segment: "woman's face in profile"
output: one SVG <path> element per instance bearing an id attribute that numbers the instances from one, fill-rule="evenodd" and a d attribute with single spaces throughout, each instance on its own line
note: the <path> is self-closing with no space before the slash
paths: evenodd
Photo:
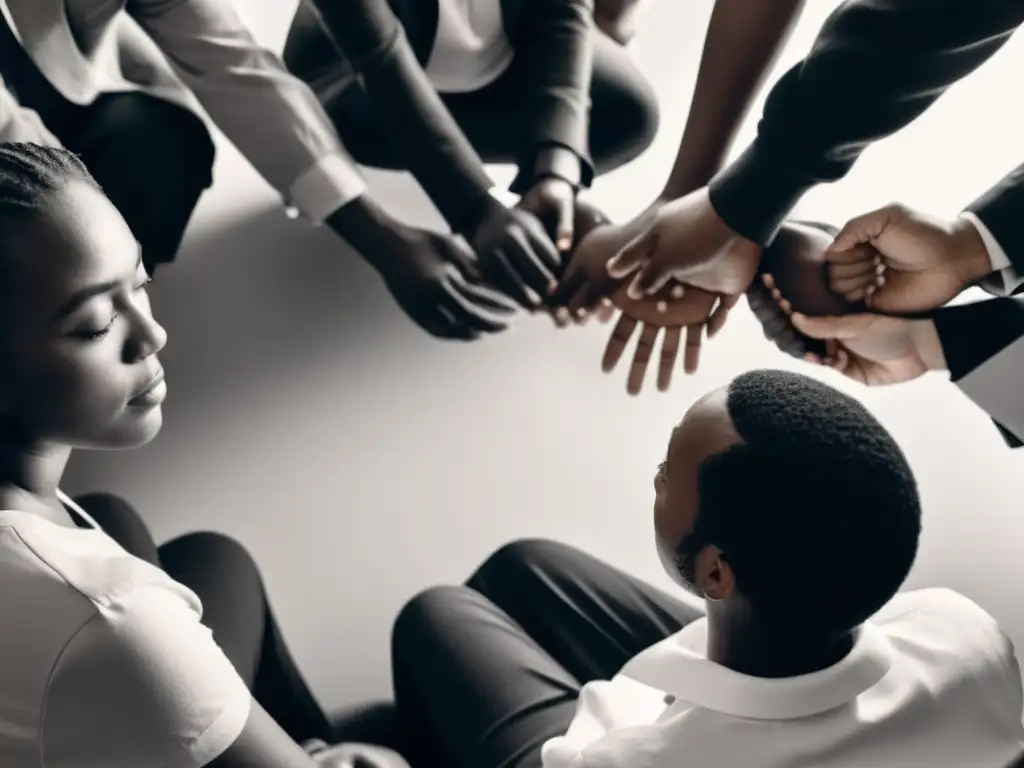
<path id="1" fill-rule="evenodd" d="M 144 444 L 156 436 L 162 423 L 161 403 L 166 390 L 157 356 L 167 340 L 164 329 L 152 318 L 139 246 L 121 215 L 98 190 L 84 182 L 72 181 L 62 191 L 51 193 L 40 210 L 26 210 L 24 221 L 9 217 L 0 250 L 0 423 L 23 439 L 87 448 L 127 448 Z"/>

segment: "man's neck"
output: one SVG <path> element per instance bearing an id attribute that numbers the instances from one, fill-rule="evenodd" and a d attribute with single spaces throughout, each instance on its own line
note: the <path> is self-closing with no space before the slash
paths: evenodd
<path id="1" fill-rule="evenodd" d="M 772 678 L 794 677 L 819 671 L 837 663 L 848 655 L 855 643 L 856 631 L 824 639 L 810 638 L 792 633 L 768 632 L 747 621 L 740 621 L 726 613 L 708 610 L 708 631 L 707 658 L 736 672 L 753 677 Z"/>

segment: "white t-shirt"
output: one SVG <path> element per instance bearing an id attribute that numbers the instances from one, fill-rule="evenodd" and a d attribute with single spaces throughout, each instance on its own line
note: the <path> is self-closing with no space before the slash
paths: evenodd
<path id="1" fill-rule="evenodd" d="M 238 739 L 251 707 L 251 694 L 201 621 L 202 609 L 198 596 L 154 566 L 132 556 L 99 529 L 84 511 L 62 496 L 63 502 L 94 527 L 70 529 L 30 513 L 0 510 L 0 765 L 4 768 L 194 768 L 208 764 Z"/>
<path id="2" fill-rule="evenodd" d="M 992 617 L 967 598 L 946 589 L 927 589 L 898 595 L 863 628 L 852 652 L 837 664 L 816 673 L 785 679 L 765 679 L 742 675 L 705 659 L 707 620 L 701 619 L 633 658 L 613 680 L 589 683 L 580 694 L 576 717 L 565 735 L 548 741 L 543 748 L 544 768 L 679 768 L 683 765 L 740 768 L 879 768 L 897 767 L 1005 768 L 1024 751 L 1024 695 L 1013 646 Z"/>
<path id="3" fill-rule="evenodd" d="M 424 70 L 430 81 L 439 92 L 472 92 L 492 83 L 508 68 L 514 57 L 514 50 L 504 30 L 500 0 L 438 0 L 438 23 L 434 45 Z"/>

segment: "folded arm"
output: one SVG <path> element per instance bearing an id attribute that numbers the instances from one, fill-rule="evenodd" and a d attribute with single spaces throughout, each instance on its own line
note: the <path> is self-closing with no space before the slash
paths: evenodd
<path id="1" fill-rule="evenodd" d="M 987 61 L 1024 21 L 1024 4 L 993 0 L 853 0 L 844 4 L 827 19 L 807 57 L 781 77 L 767 98 L 755 141 L 710 184 L 711 201 L 717 213 L 735 232 L 762 245 L 769 245 L 789 211 L 810 187 L 843 178 L 870 144 L 899 130 L 917 118 L 951 86 Z"/>
<path id="2" fill-rule="evenodd" d="M 1009 444 L 1014 448 L 1024 444 L 1024 333 L 1024 297 L 1018 298 L 998 298 L 969 304 L 946 307 L 935 311 L 934 320 L 952 381 L 995 421 Z"/>
<path id="3" fill-rule="evenodd" d="M 544 176 L 558 176 L 577 186 L 590 186 L 594 173 L 589 151 L 590 92 L 593 70 L 593 0 L 533 0 L 523 3 L 516 57 L 525 63 L 524 99 L 525 129 L 518 165 L 519 171 L 511 186 L 513 193 L 523 193 Z"/>
<path id="4" fill-rule="evenodd" d="M 346 153 L 331 122 L 309 87 L 287 72 L 279 57 L 257 44 L 229 2 L 221 0 L 128 0 L 127 10 L 158 45 L 174 69 L 216 123 L 262 175 L 285 199 L 317 223 L 363 195 L 367 187 L 356 166 Z"/>
<path id="5" fill-rule="evenodd" d="M 361 82 L 389 129 L 390 139 L 412 173 L 454 231 L 463 232 L 468 228 L 467 219 L 480 205 L 493 185 L 481 159 L 449 112 L 412 51 L 400 22 L 385 0 L 314 0 L 314 4 L 328 32 L 360 77 Z"/>

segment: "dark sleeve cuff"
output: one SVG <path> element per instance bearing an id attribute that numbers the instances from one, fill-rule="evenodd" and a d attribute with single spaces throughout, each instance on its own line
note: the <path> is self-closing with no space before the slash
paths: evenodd
<path id="1" fill-rule="evenodd" d="M 716 176 L 709 185 L 710 201 L 717 214 L 735 233 L 765 248 L 771 244 L 788 214 L 809 188 L 805 182 L 794 178 L 760 152 L 756 140 L 740 157 Z"/>
<path id="2" fill-rule="evenodd" d="M 537 178 L 535 168 L 538 153 L 543 149 L 555 146 L 562 147 L 571 152 L 578 158 L 580 169 L 579 188 L 589 188 L 594 180 L 594 165 L 589 153 L 587 132 L 588 128 L 587 121 L 578 119 L 577 109 L 566 103 L 556 100 L 551 102 L 543 112 L 535 121 L 529 134 L 532 138 L 527 149 L 519 159 L 518 165 L 519 171 L 509 190 L 517 194 L 522 194 L 530 188 Z"/>
<path id="3" fill-rule="evenodd" d="M 947 364 L 951 381 L 957 382 L 1011 345 L 1024 334 L 1024 301 L 1016 299 L 991 299 L 972 303 L 940 308 L 934 312 L 933 318 Z"/>

